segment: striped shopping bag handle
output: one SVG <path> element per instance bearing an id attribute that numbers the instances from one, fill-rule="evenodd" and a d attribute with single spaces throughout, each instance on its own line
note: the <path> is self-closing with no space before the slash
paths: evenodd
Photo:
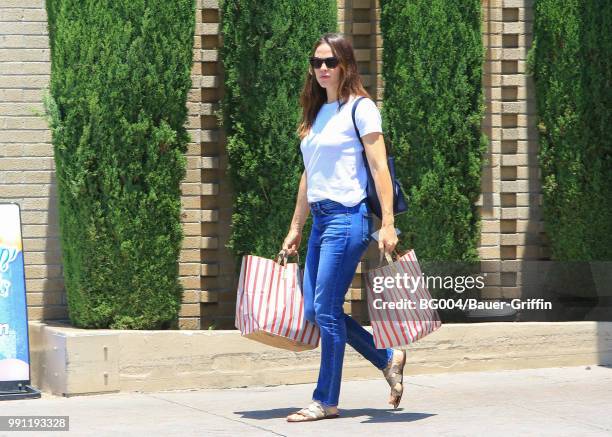
<path id="1" fill-rule="evenodd" d="M 275 259 L 275 262 L 283 267 L 283 268 L 281 277 L 284 281 L 286 277 L 286 267 L 287 261 L 289 257 L 286 250 L 282 249 L 277 255 Z M 296 253 L 298 268 L 299 270 L 299 252 L 296 252 Z M 279 261 L 280 258 L 280 263 Z"/>
<path id="2" fill-rule="evenodd" d="M 383 266 L 383 257 L 386 259 L 387 263 L 395 272 L 395 273 L 399 273 L 392 257 L 389 253 L 383 250 L 380 253 L 378 269 L 379 268 Z M 396 260 L 400 259 L 401 255 L 394 248 L 393 252 L 396 256 Z"/>

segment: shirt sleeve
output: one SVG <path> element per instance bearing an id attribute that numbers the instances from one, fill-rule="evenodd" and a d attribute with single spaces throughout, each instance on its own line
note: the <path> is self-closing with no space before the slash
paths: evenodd
<path id="1" fill-rule="evenodd" d="M 372 132 L 378 132 L 382 133 L 382 122 L 380 112 L 374 101 L 368 98 L 364 98 L 359 103 L 355 112 L 355 121 L 361 137 Z"/>

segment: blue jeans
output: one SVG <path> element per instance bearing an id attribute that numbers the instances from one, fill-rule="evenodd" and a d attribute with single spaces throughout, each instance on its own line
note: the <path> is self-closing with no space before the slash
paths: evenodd
<path id="1" fill-rule="evenodd" d="M 372 225 L 372 216 L 365 199 L 353 207 L 347 207 L 338 202 L 327 199 L 309 204 L 313 219 L 313 224 L 308 243 L 303 285 L 304 307 L 304 317 L 319 326 L 321 335 L 321 363 L 317 385 L 312 398 L 327 406 L 338 406 L 344 353 L 347 341 L 358 352 L 379 369 L 384 369 L 392 357 L 393 348 L 376 349 L 372 335 L 357 322 L 343 311 L 344 297 L 354 276 L 357 266 L 371 239 Z"/>

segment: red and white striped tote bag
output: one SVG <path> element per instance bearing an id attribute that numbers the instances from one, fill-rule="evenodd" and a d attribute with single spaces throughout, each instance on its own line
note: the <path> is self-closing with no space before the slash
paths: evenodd
<path id="1" fill-rule="evenodd" d="M 441 325 L 440 317 L 436 310 L 430 307 L 431 296 L 427 288 L 414 250 L 410 250 L 393 261 L 390 255 L 386 254 L 389 264 L 370 270 L 366 274 L 366 291 L 368 303 L 368 309 L 376 347 L 381 348 L 402 346 L 410 344 L 437 330 Z M 389 281 L 385 285 L 384 278 L 390 277 L 397 278 L 398 272 L 400 280 Z"/>
<path id="2" fill-rule="evenodd" d="M 282 264 L 270 259 L 252 255 L 247 255 L 242 258 L 241 270 L 238 285 L 236 307 L 235 325 L 244 337 L 272 346 L 293 351 L 302 351 L 317 348 L 320 337 L 320 332 L 317 326 L 304 318 L 304 305 L 302 293 L 302 273 L 298 263 L 286 263 L 286 257 Z"/>

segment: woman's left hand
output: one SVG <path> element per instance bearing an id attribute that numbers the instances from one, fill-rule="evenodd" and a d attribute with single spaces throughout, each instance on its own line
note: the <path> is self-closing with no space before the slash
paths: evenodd
<path id="1" fill-rule="evenodd" d="M 396 246 L 398 242 L 398 238 L 395 229 L 394 225 L 383 225 L 379 232 L 379 249 L 382 253 L 383 250 L 388 253 L 392 253 Z"/>

